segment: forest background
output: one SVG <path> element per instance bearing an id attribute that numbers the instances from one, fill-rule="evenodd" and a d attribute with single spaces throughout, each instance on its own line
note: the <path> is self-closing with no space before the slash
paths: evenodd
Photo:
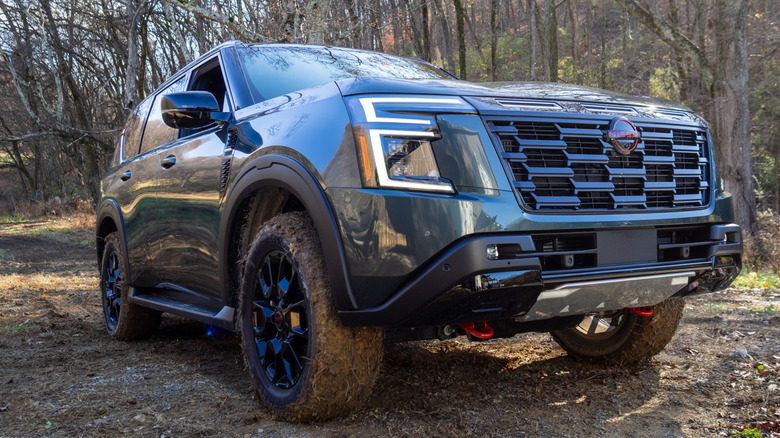
<path id="1" fill-rule="evenodd" d="M 231 39 L 253 42 L 292 42 L 352 47 L 426 59 L 470 81 L 549 81 L 594 86 L 632 94 L 650 95 L 683 102 L 710 122 L 721 176 L 734 196 L 737 219 L 751 238 L 747 246 L 750 268 L 780 271 L 780 170 L 780 3 L 776 0 L 217 0 L 0 0 L 0 210 L 15 211 L 29 206 L 85 200 L 94 203 L 99 196 L 99 183 L 128 112 L 170 75 L 218 43 Z"/>

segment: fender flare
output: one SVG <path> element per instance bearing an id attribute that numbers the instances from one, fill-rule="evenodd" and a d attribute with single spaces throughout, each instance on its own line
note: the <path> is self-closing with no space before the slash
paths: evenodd
<path id="1" fill-rule="evenodd" d="M 343 244 L 337 220 L 321 184 L 312 173 L 300 162 L 286 155 L 268 154 L 257 158 L 245 165 L 231 186 L 224 204 L 220 222 L 219 261 L 220 277 L 225 288 L 230 274 L 228 263 L 229 232 L 235 220 L 242 202 L 258 189 L 267 186 L 281 187 L 290 192 L 301 202 L 311 218 L 318 233 L 337 310 L 358 309 L 349 281 Z M 229 291 L 223 289 L 223 297 L 228 298 Z"/>
<path id="2" fill-rule="evenodd" d="M 100 227 L 105 218 L 110 218 L 114 223 L 120 236 L 120 243 L 122 247 L 123 254 L 127 255 L 127 241 L 125 231 L 125 226 L 121 210 L 117 202 L 113 199 L 104 199 L 101 203 L 97 210 L 97 216 L 95 228 L 97 258 L 98 270 L 102 269 L 100 265 L 103 254 L 100 250 L 101 246 L 99 243 L 100 235 Z M 131 278 L 128 257 L 124 257 L 124 269 L 126 273 L 126 278 Z"/>

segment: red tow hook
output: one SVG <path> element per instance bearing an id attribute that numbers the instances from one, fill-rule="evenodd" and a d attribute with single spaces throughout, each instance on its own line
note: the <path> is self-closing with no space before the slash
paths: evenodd
<path id="1" fill-rule="evenodd" d="M 640 316 L 644 316 L 647 317 L 652 316 L 653 312 L 653 311 L 652 307 L 646 306 L 647 307 L 632 308 L 628 308 L 629 312 L 636 314 Z"/>
<path id="2" fill-rule="evenodd" d="M 489 339 L 493 336 L 494 332 L 492 328 L 488 324 L 486 321 L 476 321 L 478 322 L 463 323 L 457 325 L 468 334 L 481 339 Z"/>

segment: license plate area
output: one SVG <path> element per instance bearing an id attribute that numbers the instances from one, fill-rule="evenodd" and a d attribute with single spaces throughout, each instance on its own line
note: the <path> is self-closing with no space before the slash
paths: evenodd
<path id="1" fill-rule="evenodd" d="M 658 262 L 657 237 L 657 231 L 654 229 L 633 229 L 629 230 L 619 230 L 597 231 L 597 266 L 603 266 L 649 262 Z"/>

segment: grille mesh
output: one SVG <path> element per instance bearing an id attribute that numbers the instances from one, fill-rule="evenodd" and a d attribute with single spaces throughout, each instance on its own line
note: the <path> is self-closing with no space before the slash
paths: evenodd
<path id="1" fill-rule="evenodd" d="M 635 150 L 628 156 L 618 154 L 603 137 L 610 121 L 588 121 L 528 120 L 512 117 L 489 117 L 486 122 L 508 168 L 512 173 L 514 186 L 525 206 L 532 211 L 592 211 L 661 210 L 703 207 L 708 204 L 710 165 L 705 131 L 700 127 L 635 123 L 642 134 L 642 139 Z"/>

